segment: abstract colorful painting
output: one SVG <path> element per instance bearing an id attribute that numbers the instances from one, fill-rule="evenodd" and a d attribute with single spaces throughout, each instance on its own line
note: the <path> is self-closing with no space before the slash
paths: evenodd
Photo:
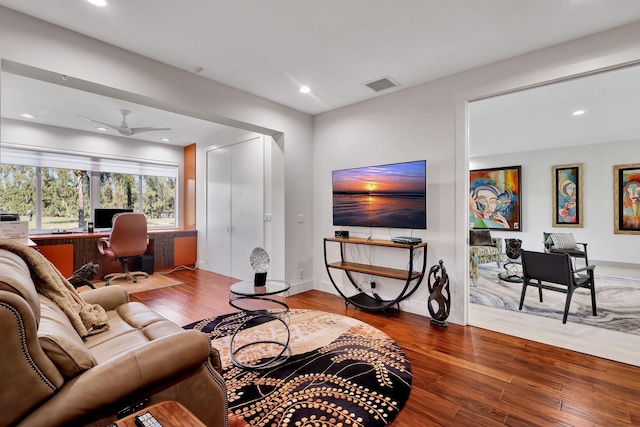
<path id="1" fill-rule="evenodd" d="M 583 227 L 582 212 L 583 212 L 582 201 L 582 164 L 570 164 L 568 165 L 560 165 L 552 167 L 552 194 L 553 192 L 552 225 L 555 227 Z"/>
<path id="2" fill-rule="evenodd" d="M 511 166 L 470 171 L 469 220 L 471 228 L 480 228 L 497 229 L 507 231 L 521 231 L 522 227 L 521 216 L 521 166 Z"/>
<path id="3" fill-rule="evenodd" d="M 614 233 L 619 234 L 640 234 L 640 164 L 614 165 Z"/>

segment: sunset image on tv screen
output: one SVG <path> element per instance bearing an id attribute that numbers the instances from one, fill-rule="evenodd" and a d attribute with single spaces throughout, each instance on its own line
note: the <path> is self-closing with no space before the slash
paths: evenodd
<path id="1" fill-rule="evenodd" d="M 341 226 L 385 227 L 394 228 L 426 229 L 426 161 L 419 161 L 332 171 L 333 202 L 333 213 L 334 225 Z"/>

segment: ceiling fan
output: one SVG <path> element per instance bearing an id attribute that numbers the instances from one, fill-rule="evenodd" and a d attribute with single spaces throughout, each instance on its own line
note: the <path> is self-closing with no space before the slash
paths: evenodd
<path id="1" fill-rule="evenodd" d="M 102 122 L 78 115 L 82 119 L 105 126 L 117 132 L 118 136 L 130 136 L 141 133 L 145 132 L 165 130 L 171 130 L 171 128 L 163 127 L 140 127 L 130 128 L 126 121 L 126 117 L 132 113 L 128 110 L 122 109 L 120 111 L 122 115 L 122 122 L 120 126 L 110 124 Z"/>

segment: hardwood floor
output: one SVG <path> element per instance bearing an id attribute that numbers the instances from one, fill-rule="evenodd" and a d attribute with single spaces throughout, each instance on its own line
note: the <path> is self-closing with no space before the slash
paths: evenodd
<path id="1" fill-rule="evenodd" d="M 446 329 L 431 325 L 428 318 L 402 312 L 389 318 L 381 314 L 367 312 L 351 307 L 347 308 L 340 297 L 318 291 L 312 291 L 290 297 L 289 304 L 291 308 L 305 308 L 337 313 L 356 318 L 385 332 L 400 345 L 411 362 L 413 374 L 413 388 L 409 399 L 391 427 L 452 426 L 491 426 L 495 425 L 522 426 L 640 426 L 640 368 L 469 326 L 450 325 Z M 188 284 L 130 295 L 132 301 L 141 301 L 181 325 L 233 311 L 228 304 L 229 278 L 200 270 L 190 271 L 171 272 L 170 276 Z"/>

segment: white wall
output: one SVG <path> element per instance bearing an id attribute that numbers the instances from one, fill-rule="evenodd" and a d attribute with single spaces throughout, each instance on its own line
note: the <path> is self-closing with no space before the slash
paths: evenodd
<path id="1" fill-rule="evenodd" d="M 637 249 L 640 242 L 637 235 L 614 234 L 614 223 L 613 166 L 640 161 L 640 141 L 613 142 L 550 150 L 541 150 L 470 158 L 470 169 L 477 169 L 518 165 L 522 166 L 522 214 L 523 229 L 521 233 L 492 231 L 492 236 L 506 238 L 518 238 L 523 240 L 523 248 L 536 251 L 543 251 L 542 232 L 571 232 L 578 242 L 587 242 L 589 259 L 591 264 L 605 261 L 605 266 L 619 263 L 638 264 Z M 584 224 L 582 228 L 552 227 L 552 166 L 572 163 L 583 163 L 583 212 Z"/>
<path id="2" fill-rule="evenodd" d="M 455 323 L 466 323 L 468 313 L 468 250 L 466 244 L 468 229 L 468 199 L 469 177 L 468 170 L 467 105 L 468 101 L 625 63 L 640 60 L 640 22 L 493 64 L 322 114 L 314 117 L 314 258 L 317 288 L 332 291 L 323 261 L 322 238 L 333 235 L 331 208 L 331 170 L 415 159 L 428 159 L 428 230 L 419 234 L 429 243 L 428 264 L 435 265 L 442 258 L 448 271 L 452 288 L 452 311 L 449 320 Z M 426 285 L 402 308 L 419 314 L 428 315 Z M 568 164 L 576 161 L 567 152 Z M 549 210 L 545 210 L 544 218 L 550 218 Z M 510 157 L 508 165 L 518 164 Z M 595 221 L 590 213 L 586 221 Z M 593 256 L 602 257 L 597 251 Z M 625 163 L 634 161 L 629 157 Z M 590 181 L 585 186 L 594 186 Z"/>
<path id="3" fill-rule="evenodd" d="M 95 40 L 10 10 L 0 7 L 0 58 L 5 59 L 86 80 L 148 97 L 198 112 L 201 118 L 218 120 L 227 124 L 236 124 L 244 129 L 269 133 L 282 145 L 286 147 L 284 163 L 285 189 L 284 235 L 285 259 L 285 280 L 297 281 L 299 264 L 308 264 L 312 256 L 312 172 L 311 153 L 312 121 L 311 116 L 244 92 Z M 302 224 L 297 223 L 296 218 L 301 213 L 308 220 Z M 200 173 L 196 178 L 196 185 L 201 186 L 205 178 Z M 197 157 L 197 164 L 205 159 Z M 314 273 L 309 270 L 309 278 Z"/>

